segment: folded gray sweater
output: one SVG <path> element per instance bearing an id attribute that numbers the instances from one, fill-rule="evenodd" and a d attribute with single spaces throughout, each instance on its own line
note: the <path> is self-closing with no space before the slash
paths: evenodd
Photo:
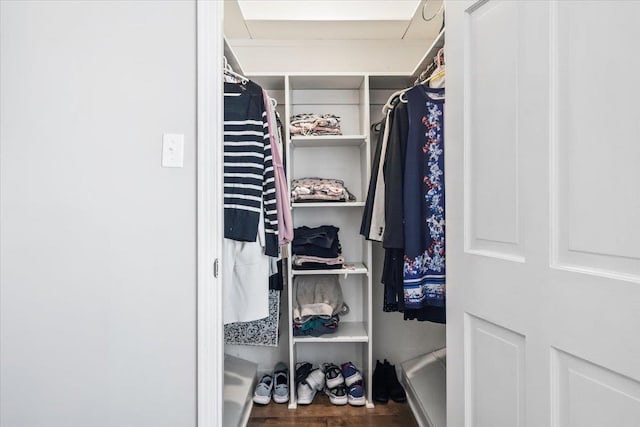
<path id="1" fill-rule="evenodd" d="M 344 303 L 342 291 L 337 275 L 310 275 L 308 276 L 295 276 L 293 283 L 293 315 L 294 321 L 303 321 L 312 316 L 332 316 L 338 314 L 342 311 Z"/>

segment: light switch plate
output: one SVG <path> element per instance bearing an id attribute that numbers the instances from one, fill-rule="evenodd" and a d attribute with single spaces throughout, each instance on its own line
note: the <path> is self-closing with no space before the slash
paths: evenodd
<path id="1" fill-rule="evenodd" d="M 179 168 L 183 167 L 184 155 L 184 134 L 163 134 L 162 164 L 162 167 L 169 168 Z"/>

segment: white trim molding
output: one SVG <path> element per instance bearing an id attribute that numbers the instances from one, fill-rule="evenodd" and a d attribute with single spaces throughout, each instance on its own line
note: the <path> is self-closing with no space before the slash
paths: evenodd
<path id="1" fill-rule="evenodd" d="M 224 359 L 222 289 L 220 271 L 215 278 L 214 264 L 216 260 L 221 267 L 222 241 L 222 224 L 223 218 L 221 204 L 216 202 L 222 199 L 221 161 L 222 157 L 221 130 L 223 126 L 222 84 L 223 50 L 223 12 L 224 2 L 218 1 L 197 0 L 197 179 L 197 366 L 197 427 L 221 427 L 223 422 L 224 388 Z"/>

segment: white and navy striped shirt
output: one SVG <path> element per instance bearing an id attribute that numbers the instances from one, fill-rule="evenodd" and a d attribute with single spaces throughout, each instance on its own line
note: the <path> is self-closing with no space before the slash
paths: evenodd
<path id="1" fill-rule="evenodd" d="M 278 227 L 276 205 L 275 183 L 267 118 L 263 100 L 262 88 L 250 81 L 245 87 L 232 83 L 225 83 L 224 102 L 224 192 L 225 238 L 242 241 L 256 241 L 261 210 L 264 218 L 265 240 L 265 253 L 270 256 L 278 256 Z"/>

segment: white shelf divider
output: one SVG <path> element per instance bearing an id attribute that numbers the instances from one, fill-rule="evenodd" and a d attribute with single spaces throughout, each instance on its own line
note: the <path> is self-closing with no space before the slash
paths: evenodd
<path id="1" fill-rule="evenodd" d="M 292 276 L 313 275 L 340 275 L 363 274 L 368 274 L 369 272 L 367 266 L 363 263 L 348 263 L 348 262 L 344 264 L 353 267 L 349 267 L 338 269 L 304 270 L 300 270 L 292 269 Z"/>
<path id="2" fill-rule="evenodd" d="M 342 208 L 365 207 L 365 201 L 356 201 L 354 202 L 296 202 L 292 203 L 292 208 Z"/>
<path id="3" fill-rule="evenodd" d="M 305 343 L 366 343 L 370 340 L 364 322 L 340 322 L 338 327 L 335 333 L 323 335 L 318 337 L 308 336 L 302 336 L 294 337 L 292 341 L 296 344 Z"/>
<path id="4" fill-rule="evenodd" d="M 366 141 L 366 135 L 319 135 L 317 136 L 291 136 L 291 143 L 293 147 L 307 148 L 320 147 L 331 147 L 354 146 L 362 146 Z"/>

